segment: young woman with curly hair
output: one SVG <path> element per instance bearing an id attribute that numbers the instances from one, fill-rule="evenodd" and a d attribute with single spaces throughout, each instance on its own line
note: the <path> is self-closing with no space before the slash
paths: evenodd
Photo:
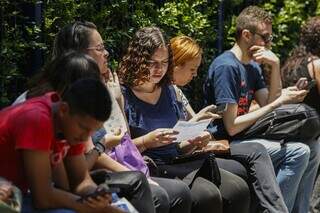
<path id="1" fill-rule="evenodd" d="M 192 179 L 195 170 L 200 168 L 202 164 L 203 160 L 194 160 L 186 163 L 169 165 L 171 160 L 177 156 L 192 152 L 197 148 L 206 146 L 211 138 L 211 134 L 205 131 L 195 138 L 190 140 L 179 143 L 174 142 L 177 132 L 172 129 L 179 119 L 186 119 L 182 104 L 177 99 L 175 90 L 171 84 L 172 73 L 173 69 L 172 55 L 169 43 L 167 42 L 159 28 L 153 27 L 145 27 L 137 31 L 130 42 L 127 52 L 120 63 L 118 72 L 120 80 L 123 85 L 123 93 L 125 100 L 125 111 L 130 129 L 131 135 L 135 139 L 134 142 L 143 154 L 148 156 L 154 160 L 160 170 L 169 172 L 169 169 L 173 174 L 162 174 L 168 176 L 182 178 L 187 184 Z M 191 187 L 192 201 L 192 212 L 212 213 L 213 212 L 249 212 L 249 192 L 247 184 L 239 177 L 220 168 L 222 183 L 219 188 L 211 182 L 201 177 L 196 178 Z"/>

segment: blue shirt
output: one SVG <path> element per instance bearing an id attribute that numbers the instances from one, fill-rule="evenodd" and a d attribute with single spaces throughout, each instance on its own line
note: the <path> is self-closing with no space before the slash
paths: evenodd
<path id="1" fill-rule="evenodd" d="M 208 104 L 215 104 L 217 105 L 225 103 L 238 104 L 238 110 L 237 115 L 240 116 L 248 113 L 251 103 L 254 98 L 254 93 L 260 89 L 265 88 L 265 84 L 260 66 L 256 62 L 252 61 L 250 63 L 246 64 L 241 63 L 231 51 L 226 51 L 215 59 L 209 67 L 208 75 L 204 89 L 205 91 L 205 97 Z M 214 122 L 217 126 L 217 131 L 214 136 L 219 139 L 230 139 L 230 138 L 225 129 L 222 119 L 218 119 Z"/>
<path id="2" fill-rule="evenodd" d="M 131 135 L 133 139 L 134 138 L 139 137 L 159 128 L 172 128 L 176 124 L 179 119 L 185 120 L 185 116 L 182 103 L 177 101 L 176 95 L 173 86 L 163 86 L 161 92 L 159 99 L 156 104 L 147 103 L 136 97 L 130 88 L 123 86 L 122 91 L 125 98 L 125 112 L 127 117 Z M 164 163 L 169 161 L 173 158 L 181 154 L 178 149 L 176 143 L 172 143 L 164 146 L 150 149 L 146 150 L 143 154 L 147 155 L 156 161 L 156 163 Z"/>

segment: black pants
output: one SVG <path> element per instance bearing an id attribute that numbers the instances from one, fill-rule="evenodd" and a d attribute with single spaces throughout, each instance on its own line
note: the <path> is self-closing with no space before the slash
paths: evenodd
<path id="1" fill-rule="evenodd" d="M 155 208 L 157 213 L 189 213 L 191 210 L 191 206 L 192 202 L 191 197 L 191 193 L 187 185 L 181 181 L 172 179 L 164 178 L 152 177 L 152 180 L 159 184 L 159 186 L 154 185 L 150 183 L 150 187 L 154 202 Z"/>
<path id="2" fill-rule="evenodd" d="M 209 181 L 203 178 L 199 177 L 195 180 L 193 184 L 191 189 L 192 203 L 192 212 L 197 213 L 197 212 L 206 213 L 235 213 L 233 212 L 241 213 L 245 213 L 249 212 L 250 199 L 250 195 L 248 186 L 245 181 L 241 178 L 224 170 L 220 170 L 222 183 L 219 188 L 215 185 Z M 188 184 L 189 184 L 193 178 L 194 175 L 197 169 L 199 169 L 203 162 L 203 160 L 196 160 L 191 162 L 169 165 L 158 165 L 159 172 L 160 175 L 172 178 L 177 176 L 184 179 L 182 180 Z"/>
<path id="3" fill-rule="evenodd" d="M 230 154 L 227 158 L 235 160 L 242 164 L 246 169 L 247 174 L 247 181 L 249 181 L 249 186 L 253 188 L 257 198 L 260 205 L 258 210 L 253 212 L 271 212 L 269 213 L 287 212 L 286 208 L 278 183 L 277 183 L 273 165 L 271 160 L 264 146 L 260 144 L 256 143 L 246 143 L 236 144 L 231 143 L 230 148 Z M 219 167 L 238 175 L 242 177 L 246 176 L 243 172 L 243 169 L 239 169 L 239 166 L 234 167 L 235 164 L 231 164 L 225 160 L 217 160 Z"/>
<path id="4" fill-rule="evenodd" d="M 118 193 L 119 197 L 124 197 L 141 213 L 155 213 L 155 209 L 148 181 L 143 173 L 136 171 L 116 172 L 114 173 L 108 172 L 105 170 L 97 170 L 91 172 L 91 176 L 95 183 L 98 184 L 105 182 L 110 186 L 119 187 L 120 189 L 120 193 Z"/>

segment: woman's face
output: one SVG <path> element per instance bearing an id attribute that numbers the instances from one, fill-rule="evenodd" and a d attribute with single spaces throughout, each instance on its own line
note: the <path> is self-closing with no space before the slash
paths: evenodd
<path id="1" fill-rule="evenodd" d="M 109 77 L 108 58 L 109 54 L 107 50 L 105 48 L 104 43 L 100 35 L 97 30 L 93 30 L 90 36 L 89 41 L 89 46 L 87 49 L 87 54 L 91 56 L 97 63 L 99 67 L 101 76 L 102 76 L 104 80 L 107 80 Z"/>
<path id="2" fill-rule="evenodd" d="M 190 82 L 193 78 L 197 76 L 197 72 L 201 62 L 201 56 L 199 56 L 180 65 L 178 65 L 174 67 L 173 76 L 174 83 L 179 86 L 184 86 Z"/>
<path id="3" fill-rule="evenodd" d="M 150 72 L 149 81 L 150 82 L 156 84 L 160 82 L 163 77 L 166 73 L 168 68 L 169 59 L 169 55 L 168 50 L 166 47 L 159 47 L 152 56 L 150 60 L 148 60 L 149 72 Z"/>

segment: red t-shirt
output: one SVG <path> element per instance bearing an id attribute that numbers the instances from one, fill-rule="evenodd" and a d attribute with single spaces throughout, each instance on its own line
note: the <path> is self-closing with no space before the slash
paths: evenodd
<path id="1" fill-rule="evenodd" d="M 43 96 L 31 99 L 23 103 L 3 109 L 0 113 L 0 176 L 1 176 L 11 181 L 23 191 L 25 192 L 29 188 L 28 185 L 23 167 L 21 149 L 45 151 L 50 152 L 50 158 L 51 166 L 53 166 L 60 162 L 66 155 L 78 155 L 84 153 L 84 144 L 70 145 L 64 140 L 57 139 L 55 136 L 51 109 L 52 103 L 59 101 L 59 96 L 55 93 L 49 93 Z M 39 171 L 39 175 L 41 175 L 41 171 Z"/>

